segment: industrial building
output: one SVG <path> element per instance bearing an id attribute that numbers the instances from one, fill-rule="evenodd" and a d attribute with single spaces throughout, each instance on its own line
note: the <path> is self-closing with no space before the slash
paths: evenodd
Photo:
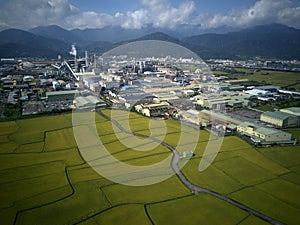
<path id="1" fill-rule="evenodd" d="M 227 103 L 227 106 L 230 106 L 232 108 L 242 108 L 244 106 L 244 102 L 240 100 L 235 99 L 231 100 L 233 99 L 229 100 Z"/>
<path id="2" fill-rule="evenodd" d="M 296 127 L 300 124 L 299 123 L 297 116 L 285 112 L 279 111 L 269 112 L 269 111 L 261 114 L 260 119 L 262 121 L 273 125 L 280 128 Z"/>
<path id="3" fill-rule="evenodd" d="M 297 116 L 299 119 L 300 115 L 300 107 L 289 107 L 291 108 L 280 109 L 281 112 L 283 112 L 291 114 Z"/>
<path id="4" fill-rule="evenodd" d="M 162 103 L 152 104 L 146 104 L 136 105 L 135 108 L 136 111 L 148 117 L 155 117 L 164 116 L 166 112 L 167 113 L 170 108 L 170 107 L 169 103 L 165 102 L 160 102 Z"/>
<path id="5" fill-rule="evenodd" d="M 206 110 L 201 110 L 199 113 L 199 115 L 202 117 L 200 118 L 204 118 L 210 121 L 219 122 L 217 123 L 229 126 L 227 125 L 237 125 L 243 122 L 235 118 L 233 118 L 224 114 L 212 111 Z"/>
<path id="6" fill-rule="evenodd" d="M 190 110 L 184 111 L 180 111 L 179 116 L 180 114 L 181 119 L 186 122 L 193 124 L 194 124 L 198 127 L 203 125 L 202 124 L 203 122 L 205 125 L 209 124 L 209 121 L 201 118 L 199 115 L 199 111 L 191 109 Z"/>
<path id="7" fill-rule="evenodd" d="M 75 99 L 74 102 L 77 108 L 83 109 L 90 108 L 101 107 L 105 107 L 106 105 L 106 103 L 98 98 L 94 96 L 90 95 L 86 97 L 80 96 Z"/>
<path id="8" fill-rule="evenodd" d="M 228 99 L 227 106 L 234 108 L 251 107 L 256 104 L 252 101 L 257 99 L 257 96 L 249 94 L 242 92 L 236 92 L 224 91 L 222 93 L 225 98 Z"/>
<path id="9" fill-rule="evenodd" d="M 153 99 L 157 98 L 154 95 L 146 93 L 138 89 L 129 89 L 124 91 L 123 91 L 118 94 L 118 99 L 120 103 L 125 105 L 126 108 L 130 108 L 136 105 L 137 104 L 153 103 Z"/>
<path id="10" fill-rule="evenodd" d="M 270 143 L 268 144 L 277 143 L 290 143 L 293 136 L 289 133 L 275 129 L 271 128 L 267 128 L 253 123 L 247 122 L 243 122 L 237 126 L 237 132 L 243 135 L 250 137 L 253 142 L 258 143 Z"/>
<path id="11" fill-rule="evenodd" d="M 219 94 L 201 94 L 203 95 L 198 95 L 193 98 L 198 100 L 197 101 L 195 104 L 197 108 L 202 108 L 219 111 L 225 109 L 225 107 L 230 99 L 230 98 L 224 96 Z"/>
<path id="12" fill-rule="evenodd" d="M 58 91 L 50 92 L 46 92 L 46 99 L 49 101 L 56 101 L 73 100 L 77 94 L 78 96 L 79 94 L 80 93 L 76 90 L 71 90 L 69 91 Z"/>

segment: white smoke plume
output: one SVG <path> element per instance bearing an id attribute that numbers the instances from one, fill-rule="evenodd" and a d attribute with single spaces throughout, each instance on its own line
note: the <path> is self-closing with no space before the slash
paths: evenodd
<path id="1" fill-rule="evenodd" d="M 73 43 L 71 51 L 68 53 L 76 57 L 77 55 L 77 51 L 75 46 Z"/>

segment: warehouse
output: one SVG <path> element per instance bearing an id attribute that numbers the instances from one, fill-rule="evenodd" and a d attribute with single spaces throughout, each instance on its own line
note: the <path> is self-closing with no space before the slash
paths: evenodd
<path id="1" fill-rule="evenodd" d="M 170 105 L 166 102 L 160 102 L 162 103 L 152 104 L 146 104 L 136 105 L 135 108 L 136 111 L 148 117 L 158 117 L 163 116 L 167 113 L 170 108 Z"/>
<path id="2" fill-rule="evenodd" d="M 300 107 L 292 107 L 283 109 L 279 110 L 282 112 L 288 113 L 299 117 L 298 118 L 300 117 Z"/>
<path id="3" fill-rule="evenodd" d="M 260 119 L 262 121 L 273 125 L 280 128 L 296 127 L 299 125 L 297 116 L 287 113 L 280 111 L 277 111 L 273 112 L 265 112 L 261 114 Z"/>
<path id="4" fill-rule="evenodd" d="M 275 143 L 286 142 L 290 142 L 292 138 L 292 134 L 278 130 L 277 129 L 269 128 L 264 127 L 257 124 L 252 123 L 248 122 L 243 122 L 237 126 L 237 132 L 243 135 L 250 137 L 253 142 L 260 142 Z"/>
<path id="5" fill-rule="evenodd" d="M 80 96 L 75 99 L 74 102 L 77 108 L 84 109 L 99 107 L 105 107 L 106 105 L 106 103 L 98 98 L 94 96 L 90 95 L 86 97 Z"/>
<path id="6" fill-rule="evenodd" d="M 58 91 L 50 92 L 46 92 L 46 99 L 49 101 L 56 101 L 73 100 L 77 94 L 78 96 L 79 94 L 80 93 L 76 90 L 72 90 L 70 91 Z"/>

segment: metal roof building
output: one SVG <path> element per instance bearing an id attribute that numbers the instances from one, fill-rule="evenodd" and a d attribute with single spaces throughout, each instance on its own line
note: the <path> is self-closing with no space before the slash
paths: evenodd
<path id="1" fill-rule="evenodd" d="M 261 114 L 260 119 L 262 121 L 276 126 L 277 127 L 284 128 L 291 127 L 295 127 L 299 125 L 298 119 L 297 116 L 287 113 L 280 111 L 275 111 L 273 112 L 265 112 Z"/>
<path id="2" fill-rule="evenodd" d="M 73 100 L 77 94 L 78 96 L 79 94 L 80 93 L 76 90 L 72 90 L 70 91 L 60 91 L 46 92 L 46 99 L 49 101 L 56 101 L 69 100 Z"/>
<path id="3" fill-rule="evenodd" d="M 292 107 L 288 108 L 282 109 L 279 111 L 283 112 L 298 116 L 299 118 L 300 116 L 300 107 Z"/>
<path id="4" fill-rule="evenodd" d="M 292 135 L 289 133 L 275 129 L 271 128 L 264 127 L 260 125 L 253 123 L 247 122 L 243 122 L 237 126 L 237 131 L 241 134 L 251 137 L 251 139 L 255 141 L 256 142 L 266 142 L 270 143 L 287 142 L 291 141 Z"/>

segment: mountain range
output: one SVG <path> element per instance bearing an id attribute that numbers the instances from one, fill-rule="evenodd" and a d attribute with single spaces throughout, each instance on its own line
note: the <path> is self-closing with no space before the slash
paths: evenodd
<path id="1" fill-rule="evenodd" d="M 71 30 L 67 30 L 55 25 L 35 28 L 27 31 L 15 29 L 9 29 L 0 32 L 0 57 L 39 57 L 56 58 L 57 55 L 68 56 L 71 49 L 71 44 L 75 44 L 80 55 L 86 50 L 92 53 L 99 54 L 125 43 L 144 40 L 159 40 L 172 42 L 183 46 L 193 51 L 203 59 L 214 58 L 232 58 L 230 59 L 260 57 L 272 59 L 300 59 L 300 30 L 277 24 L 271 24 L 269 25 L 258 26 L 236 31 L 221 33 L 208 33 L 189 36 L 185 36 L 184 27 L 181 32 L 168 30 L 157 30 L 152 27 L 148 27 L 140 30 L 132 29 L 124 29 L 120 27 L 107 27 L 100 29 L 87 29 L 83 30 L 77 29 Z"/>

